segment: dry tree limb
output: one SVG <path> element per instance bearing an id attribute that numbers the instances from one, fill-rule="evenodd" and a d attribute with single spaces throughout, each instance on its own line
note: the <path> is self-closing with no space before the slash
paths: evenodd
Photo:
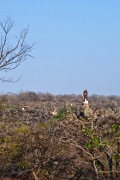
<path id="1" fill-rule="evenodd" d="M 35 172 L 33 170 L 32 173 L 35 180 L 38 180 L 38 178 Z"/>
<path id="2" fill-rule="evenodd" d="M 6 17 L 6 19 L 2 21 L 0 21 L 0 27 L 2 31 L 1 33 L 0 46 L 0 71 L 8 72 L 16 68 L 24 61 L 29 57 L 32 57 L 31 54 L 30 54 L 33 48 L 34 44 L 31 45 L 31 44 L 26 43 L 26 39 L 29 29 L 30 28 L 24 29 L 20 32 L 19 37 L 16 37 L 16 44 L 14 45 L 10 42 L 9 41 L 9 37 L 8 37 L 11 30 L 15 25 L 14 21 L 9 17 Z M 16 82 L 11 78 L 7 78 L 4 76 L 0 78 L 1 83 L 2 82 Z M 17 82 L 19 79 L 18 77 L 18 79 Z"/>

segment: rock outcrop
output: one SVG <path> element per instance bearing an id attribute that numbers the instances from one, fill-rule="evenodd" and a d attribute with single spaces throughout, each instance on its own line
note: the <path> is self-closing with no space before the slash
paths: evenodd
<path id="1" fill-rule="evenodd" d="M 100 119 L 108 118 L 110 117 L 118 119 L 120 119 L 120 107 L 117 102 L 113 101 L 111 101 L 109 105 L 106 107 L 90 107 L 90 105 L 84 105 L 86 104 L 81 105 L 80 110 L 80 115 L 81 117 L 87 119 L 85 120 L 89 120 L 94 119 L 95 120 L 99 118 Z"/>

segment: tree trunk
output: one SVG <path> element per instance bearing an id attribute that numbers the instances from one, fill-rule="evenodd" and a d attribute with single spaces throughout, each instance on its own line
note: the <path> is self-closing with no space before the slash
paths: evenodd
<path id="1" fill-rule="evenodd" d="M 112 158 L 109 153 L 105 153 L 107 154 L 107 158 L 109 166 L 110 172 L 110 180 L 114 180 L 112 169 Z"/>

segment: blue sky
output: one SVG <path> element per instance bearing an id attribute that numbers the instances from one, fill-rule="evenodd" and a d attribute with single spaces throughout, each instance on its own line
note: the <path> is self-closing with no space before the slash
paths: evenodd
<path id="1" fill-rule="evenodd" d="M 1 20 L 7 16 L 9 16 L 16 22 L 16 26 L 12 28 L 9 36 L 12 43 L 15 44 L 15 36 L 19 35 L 19 31 L 29 26 L 29 31 L 26 42 L 35 43 L 34 49 L 32 52 L 34 59 L 29 58 L 16 69 L 6 74 L 2 71 L 0 72 L 0 76 L 6 75 L 7 77 L 11 77 L 15 80 L 21 76 L 21 79 L 16 83 L 1 83 L 0 90 L 1 93 L 11 92 L 18 93 L 21 91 L 30 91 L 57 94 L 82 94 L 84 88 L 88 88 L 89 95 L 95 94 L 102 95 L 116 95 L 120 96 L 120 87 L 119 83 L 120 75 L 120 1 L 106 0 L 34 0 L 1 0 L 0 5 L 1 9 L 0 14 Z"/>

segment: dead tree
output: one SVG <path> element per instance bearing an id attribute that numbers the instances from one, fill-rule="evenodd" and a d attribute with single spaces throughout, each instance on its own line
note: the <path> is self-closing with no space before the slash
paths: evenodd
<path id="1" fill-rule="evenodd" d="M 22 30 L 19 34 L 19 36 L 15 36 L 16 40 L 16 44 L 14 45 L 10 42 L 9 41 L 9 37 L 8 37 L 11 30 L 15 25 L 14 21 L 9 17 L 6 17 L 6 19 L 4 19 L 1 21 L 0 22 L 1 33 L 0 46 L 0 71 L 8 72 L 16 68 L 24 61 L 29 57 L 32 57 L 31 54 L 30 54 L 33 48 L 34 44 L 31 45 L 31 44 L 26 43 L 26 39 L 28 32 L 29 28 L 25 29 Z M 2 77 L 0 77 L 0 81 L 5 82 L 14 82 L 12 78 L 7 78 L 4 76 Z"/>

